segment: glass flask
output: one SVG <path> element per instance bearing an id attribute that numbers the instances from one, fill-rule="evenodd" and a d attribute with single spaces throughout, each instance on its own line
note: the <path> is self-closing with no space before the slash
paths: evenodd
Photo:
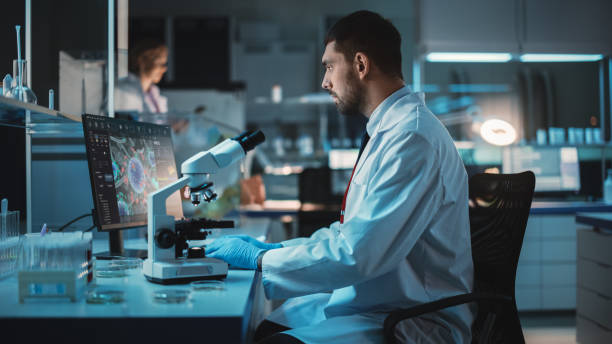
<path id="1" fill-rule="evenodd" d="M 37 104 L 37 98 L 33 91 L 28 87 L 27 78 L 27 60 L 18 60 L 14 59 L 13 62 L 13 84 L 7 96 L 21 101 L 30 103 Z M 19 81 L 20 77 L 22 82 L 20 87 Z M 21 62 L 21 69 L 20 71 L 19 64 Z"/>

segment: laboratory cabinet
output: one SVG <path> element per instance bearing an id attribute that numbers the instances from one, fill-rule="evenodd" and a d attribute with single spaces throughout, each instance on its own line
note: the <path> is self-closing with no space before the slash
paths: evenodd
<path id="1" fill-rule="evenodd" d="M 529 217 L 518 265 L 515 287 L 517 306 L 520 311 L 556 310 L 568 310 L 576 308 L 576 226 L 574 222 L 574 214 L 533 214 Z"/>
<path id="2" fill-rule="evenodd" d="M 463 1 L 427 0 L 418 2 L 420 14 L 417 18 L 419 25 L 419 35 L 418 39 L 422 49 L 428 52 L 497 51 L 514 51 L 516 46 L 515 21 L 515 1 L 501 1 L 473 0 Z"/>
<path id="3" fill-rule="evenodd" d="M 586 0 L 582 1 L 566 0 L 523 1 L 519 0 L 510 1 L 470 0 L 464 1 L 428 0 L 418 2 L 419 35 L 418 40 L 421 46 L 422 52 L 466 52 L 555 53 L 608 53 L 612 51 L 612 42 L 609 38 L 609 33 L 612 29 L 612 23 L 609 19 L 609 14 L 612 10 L 612 2 L 605 0 Z"/>
<path id="4" fill-rule="evenodd" d="M 569 0 L 550 0 L 546 1 L 521 1 L 524 5 L 521 44 L 525 52 L 560 53 L 610 53 L 612 49 L 612 42 L 609 35 L 612 30 L 612 21 L 610 21 L 610 13 L 612 13 L 612 3 L 608 0 L 586 0 L 581 1 Z"/>

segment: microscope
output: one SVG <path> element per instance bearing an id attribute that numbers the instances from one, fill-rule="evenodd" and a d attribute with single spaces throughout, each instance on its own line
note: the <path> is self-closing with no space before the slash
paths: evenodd
<path id="1" fill-rule="evenodd" d="M 193 204 L 198 206 L 202 201 L 210 202 L 217 198 L 212 188 L 213 183 L 209 181 L 209 175 L 219 172 L 223 168 L 231 165 L 241 160 L 247 153 L 266 139 L 261 130 L 245 132 L 231 139 L 227 139 L 209 150 L 198 153 L 181 164 L 182 177 L 176 181 L 150 194 L 148 200 L 148 258 L 144 261 L 143 270 L 145 276 L 150 282 L 165 284 L 175 284 L 207 279 L 221 279 L 226 277 L 228 269 L 227 263 L 218 259 L 205 257 L 205 253 L 202 247 L 189 247 L 187 240 L 204 240 L 211 232 L 206 229 L 215 228 L 233 228 L 233 221 L 217 221 L 205 219 L 195 219 L 176 221 L 173 216 L 167 215 L 166 208 L 166 199 L 175 192 L 186 186 L 190 188 L 190 197 Z"/>

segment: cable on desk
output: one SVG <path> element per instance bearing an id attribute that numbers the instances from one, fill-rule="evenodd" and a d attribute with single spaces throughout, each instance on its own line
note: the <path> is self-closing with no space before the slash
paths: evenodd
<path id="1" fill-rule="evenodd" d="M 60 232 L 64 230 L 67 227 L 75 222 L 84 218 L 92 216 L 91 212 L 77 217 L 55 230 L 56 232 Z"/>

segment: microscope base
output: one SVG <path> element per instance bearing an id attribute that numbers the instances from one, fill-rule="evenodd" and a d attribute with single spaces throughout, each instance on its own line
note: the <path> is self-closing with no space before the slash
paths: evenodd
<path id="1" fill-rule="evenodd" d="M 224 279 L 227 275 L 228 267 L 227 263 L 217 259 L 211 258 L 200 258 L 198 259 L 190 259 L 171 261 L 158 261 L 154 262 L 150 259 L 146 259 L 143 265 L 144 276 L 151 282 L 161 284 L 181 284 L 188 283 L 193 281 L 211 279 Z"/>

